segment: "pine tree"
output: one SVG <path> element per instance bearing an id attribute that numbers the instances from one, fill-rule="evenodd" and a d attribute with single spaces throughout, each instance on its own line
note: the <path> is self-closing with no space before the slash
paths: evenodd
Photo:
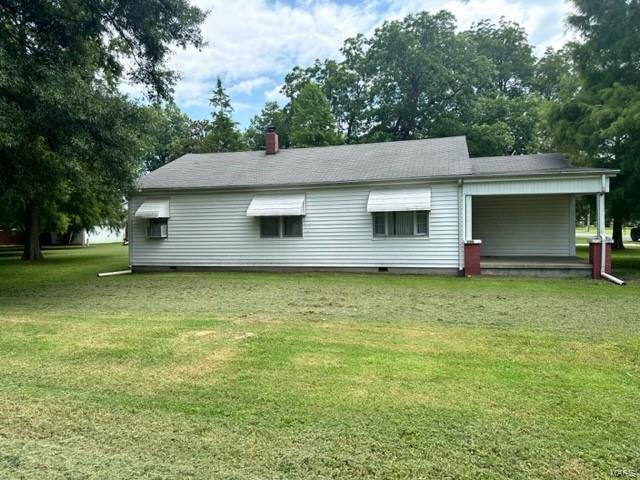
<path id="1" fill-rule="evenodd" d="M 292 115 L 289 136 L 292 146 L 297 147 L 304 147 L 334 145 L 343 143 L 342 137 L 336 132 L 334 119 L 331 113 L 328 101 L 318 85 L 307 83 L 302 88 L 292 103 Z"/>
<path id="2" fill-rule="evenodd" d="M 200 153 L 231 152 L 247 150 L 247 145 L 241 132 L 237 127 L 238 124 L 232 118 L 233 108 L 231 104 L 230 98 L 224 89 L 220 78 L 217 78 L 215 88 L 209 102 L 212 107 L 212 119 L 207 133 L 195 150 Z"/>

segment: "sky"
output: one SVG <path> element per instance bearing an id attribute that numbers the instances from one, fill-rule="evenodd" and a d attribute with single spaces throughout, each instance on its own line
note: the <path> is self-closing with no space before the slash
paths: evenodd
<path id="1" fill-rule="evenodd" d="M 456 17 L 460 31 L 470 27 L 472 23 L 485 18 L 497 20 L 502 16 L 517 22 L 526 29 L 537 54 L 541 55 L 547 46 L 560 47 L 572 36 L 564 20 L 571 7 L 563 0 L 289 0 L 191 0 L 209 14 L 201 28 L 207 45 L 199 51 L 194 48 L 176 50 L 168 64 L 182 76 L 175 88 L 175 101 L 182 110 L 194 119 L 210 118 L 209 96 L 218 75 L 231 97 L 235 119 L 242 128 L 248 126 L 249 120 L 261 110 L 267 100 L 275 100 L 283 104 L 284 98 L 278 93 L 284 77 L 294 66 L 308 66 L 317 58 L 340 58 L 339 50 L 345 39 L 360 33 L 369 34 L 386 20 L 400 19 L 408 14 L 424 10 L 435 12 L 442 9 L 450 10 Z"/>

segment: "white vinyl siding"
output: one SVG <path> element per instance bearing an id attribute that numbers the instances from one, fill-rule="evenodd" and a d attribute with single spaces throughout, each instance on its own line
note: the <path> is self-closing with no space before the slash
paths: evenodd
<path id="1" fill-rule="evenodd" d="M 130 236 L 130 261 L 133 266 L 248 266 L 353 267 L 458 268 L 458 228 L 457 185 L 453 183 L 431 184 L 431 211 L 429 215 L 429 237 L 377 237 L 373 235 L 372 215 L 366 211 L 369 193 L 373 188 L 365 186 L 302 189 L 294 193 L 306 193 L 303 237 L 261 238 L 259 218 L 246 217 L 247 208 L 258 192 L 200 193 L 183 193 L 170 195 L 171 203 L 170 236 L 161 242 L 146 239 L 145 222 L 131 217 Z M 153 195 L 140 194 L 132 198 L 130 208 L 134 211 L 141 202 Z"/>
<path id="2" fill-rule="evenodd" d="M 502 196 L 473 196 L 472 225 L 473 238 L 482 240 L 481 256 L 524 256 L 529 255 L 552 256 L 575 256 L 575 236 L 574 203 L 571 195 L 540 195 Z"/>

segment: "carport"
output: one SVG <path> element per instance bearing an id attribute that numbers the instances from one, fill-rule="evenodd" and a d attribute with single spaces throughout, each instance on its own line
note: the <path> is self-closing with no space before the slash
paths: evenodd
<path id="1" fill-rule="evenodd" d="M 545 171 L 525 177 L 495 176 L 488 178 L 465 179 L 462 188 L 464 200 L 463 216 L 464 222 L 464 258 L 465 274 L 549 276 L 591 276 L 600 279 L 600 248 L 604 234 L 604 196 L 609 190 L 609 178 L 615 174 L 573 169 L 571 177 L 560 171 Z M 586 261 L 576 256 L 575 233 L 575 198 L 581 195 L 595 195 L 599 198 L 597 203 L 598 229 L 597 236 L 590 241 L 590 260 Z M 608 274 L 610 271 L 610 252 L 606 261 Z M 610 241 L 605 239 L 606 251 L 610 251 Z"/>

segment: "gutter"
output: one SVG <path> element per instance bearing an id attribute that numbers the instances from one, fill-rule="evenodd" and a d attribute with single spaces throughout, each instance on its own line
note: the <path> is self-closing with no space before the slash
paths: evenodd
<path id="1" fill-rule="evenodd" d="M 187 187 L 179 186 L 157 187 L 145 187 L 141 185 L 129 192 L 130 194 L 159 193 L 169 192 L 232 191 L 247 190 L 251 191 L 266 190 L 339 187 L 348 186 L 363 186 L 375 184 L 415 184 L 439 182 L 449 182 L 464 179 L 471 182 L 478 181 L 493 181 L 555 178 L 562 179 L 579 178 L 600 175 L 611 177 L 615 176 L 620 170 L 606 169 L 572 171 L 573 170 L 552 170 L 532 172 L 512 172 L 496 174 L 472 174 L 413 177 L 344 181 L 277 184 L 245 184 L 218 186 L 199 186 Z"/>
<path id="2" fill-rule="evenodd" d="M 618 285 L 623 286 L 627 284 L 622 280 L 614 276 L 609 274 L 605 271 L 606 253 L 606 236 L 603 232 L 599 236 L 601 244 L 601 248 L 600 249 L 601 253 L 600 266 L 600 273 L 601 277 L 609 281 Z"/>
<path id="3" fill-rule="evenodd" d="M 463 201 L 464 203 L 463 188 L 464 181 L 461 177 L 458 180 L 457 196 L 458 206 L 458 271 L 461 276 L 464 270 L 464 263 L 463 258 L 464 252 L 463 241 L 465 233 L 464 232 L 464 222 Z"/>
<path id="4" fill-rule="evenodd" d="M 107 272 L 101 272 L 97 273 L 97 277 L 104 277 L 131 274 L 132 272 L 131 268 L 126 270 Z"/>

